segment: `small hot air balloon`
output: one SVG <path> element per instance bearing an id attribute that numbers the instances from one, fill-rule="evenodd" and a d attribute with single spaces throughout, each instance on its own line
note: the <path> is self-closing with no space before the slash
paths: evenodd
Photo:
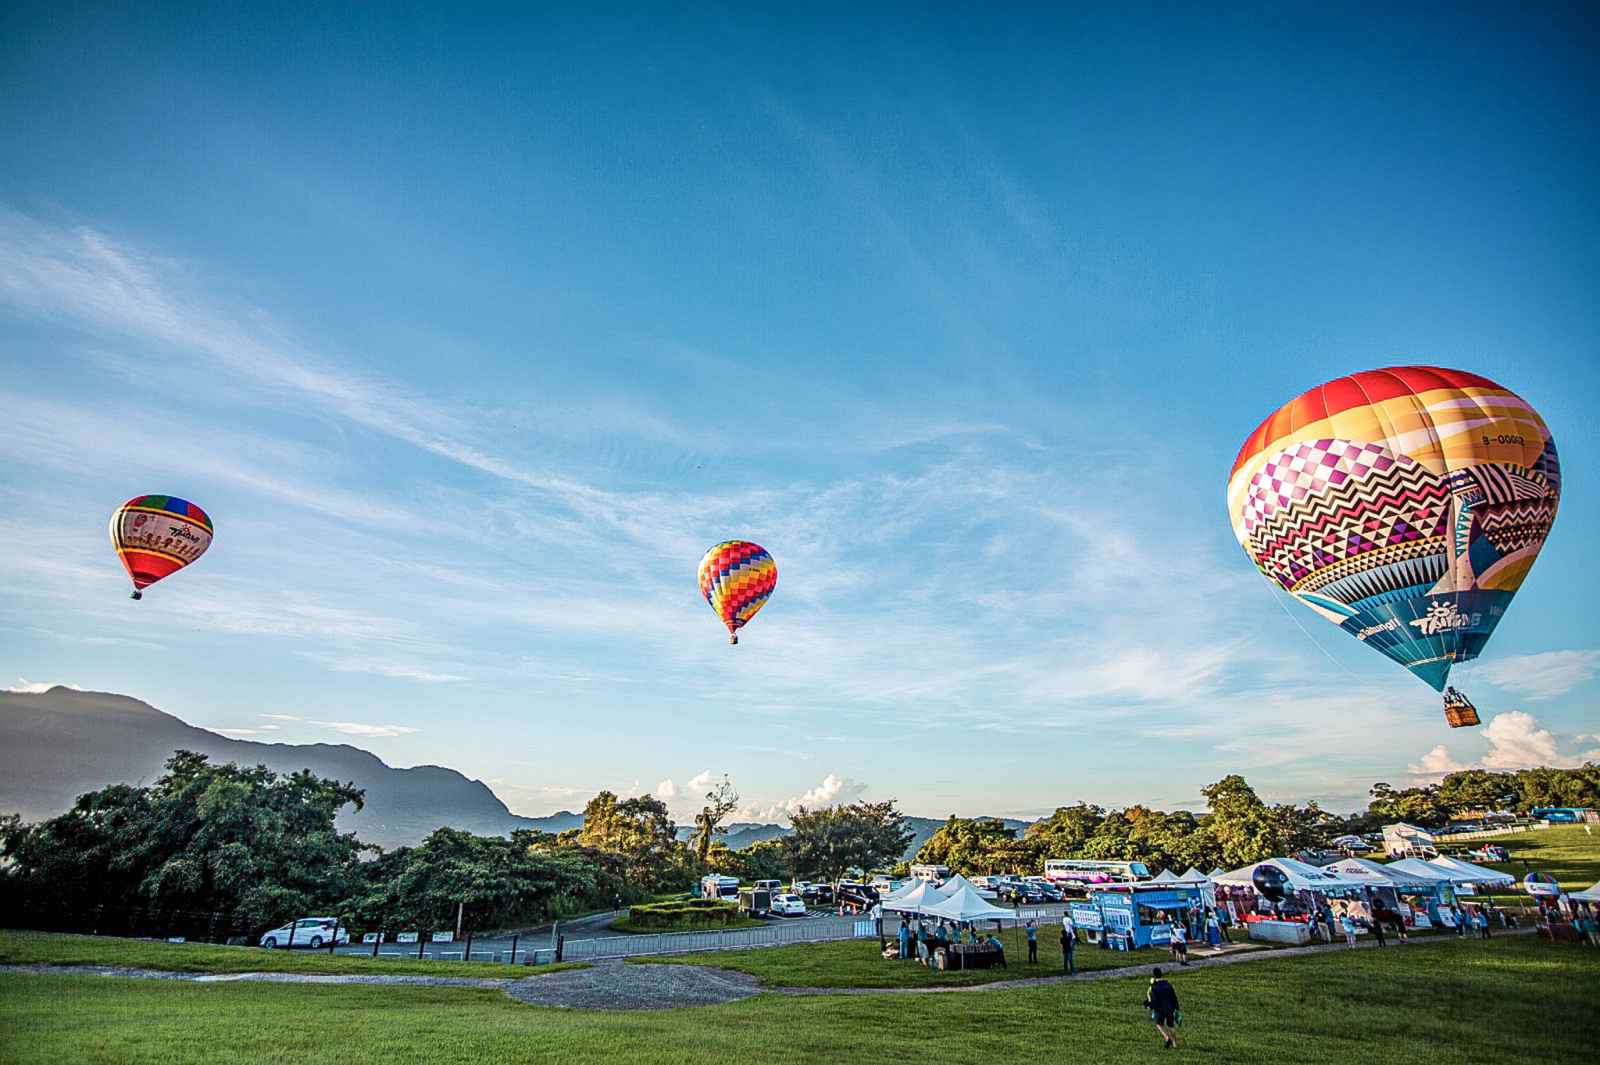
<path id="1" fill-rule="evenodd" d="M 1238 541 L 1264 576 L 1359 640 L 1397 662 L 1444 695 L 1446 719 L 1452 728 L 1479 723 L 1473 703 L 1447 684 L 1451 666 L 1478 656 L 1534 563 L 1556 518 L 1561 486 L 1560 465 L 1549 429 L 1530 405 L 1513 392 L 1480 375 L 1437 367 L 1405 366 L 1352 374 L 1309 390 L 1268 417 L 1246 441 L 1228 478 L 1228 510 Z"/>
<path id="2" fill-rule="evenodd" d="M 1254 868 L 1251 875 L 1252 884 L 1263 897 L 1275 903 L 1283 901 L 1289 893 L 1289 878 L 1278 866 L 1264 863 Z"/>
<path id="3" fill-rule="evenodd" d="M 776 585 L 777 571 L 774 559 L 763 547 L 747 541 L 729 540 L 717 544 L 708 550 L 699 564 L 698 576 L 701 593 L 728 629 L 731 644 L 738 644 L 737 631 L 749 622 L 769 599 Z"/>
<path id="4" fill-rule="evenodd" d="M 164 495 L 145 495 L 131 499 L 116 510 L 110 519 L 110 536 L 117 554 L 135 585 L 131 598 L 141 599 L 143 589 L 197 560 L 211 546 L 213 527 L 209 516 L 198 506 L 181 498 Z"/>

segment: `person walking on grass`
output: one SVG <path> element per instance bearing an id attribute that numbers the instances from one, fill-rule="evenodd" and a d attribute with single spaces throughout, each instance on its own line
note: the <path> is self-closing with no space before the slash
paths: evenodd
<path id="1" fill-rule="evenodd" d="M 1174 988 L 1163 976 L 1161 968 L 1157 967 L 1153 972 L 1144 1006 L 1149 1009 L 1164 1048 L 1176 1048 L 1176 1030 L 1179 1018 L 1179 1002 Z"/>
<path id="2" fill-rule="evenodd" d="M 1037 929 L 1035 921 L 1030 918 L 1025 925 L 1025 935 L 1027 944 L 1028 964 L 1037 964 Z"/>
<path id="3" fill-rule="evenodd" d="M 903 915 L 898 932 L 898 956 L 900 960 L 907 960 L 910 955 L 910 942 L 911 938 L 909 920 Z"/>
<path id="4" fill-rule="evenodd" d="M 1060 935 L 1060 940 L 1063 959 L 1063 971 L 1069 975 L 1075 975 L 1075 931 L 1064 926 Z"/>
<path id="5" fill-rule="evenodd" d="M 1349 949 L 1355 949 L 1357 945 L 1357 936 L 1355 924 L 1348 914 L 1345 914 L 1340 916 L 1340 925 Z"/>

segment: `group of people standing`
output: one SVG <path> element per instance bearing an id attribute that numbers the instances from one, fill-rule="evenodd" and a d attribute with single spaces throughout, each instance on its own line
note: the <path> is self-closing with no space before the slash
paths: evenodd
<path id="1" fill-rule="evenodd" d="M 920 917 L 913 926 L 908 915 L 902 915 L 897 937 L 898 959 L 903 960 L 915 959 L 927 965 L 938 951 L 963 942 L 962 927 L 958 923 L 941 920 L 931 929 Z M 973 945 L 985 944 L 1000 952 L 1000 965 L 1005 968 L 1004 945 L 996 936 L 981 937 L 975 925 L 969 923 L 966 928 L 966 942 Z"/>

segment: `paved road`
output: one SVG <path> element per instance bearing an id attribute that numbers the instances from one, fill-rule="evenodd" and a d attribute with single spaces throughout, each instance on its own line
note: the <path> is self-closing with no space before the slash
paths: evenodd
<path id="1" fill-rule="evenodd" d="M 569 942 L 614 937 L 626 934 L 612 930 L 609 925 L 629 913 L 626 908 L 619 912 L 607 911 L 558 922 L 559 935 Z M 379 958 L 417 958 L 421 947 L 421 957 L 438 960 L 462 960 L 466 944 L 464 935 L 461 940 L 449 943 L 430 942 L 406 944 L 386 941 L 377 946 Z M 518 933 L 515 944 L 517 962 L 525 961 L 531 951 L 536 953 L 539 962 L 550 961 L 554 944 L 551 925 L 545 925 Z M 483 936 L 474 935 L 471 942 L 471 960 L 480 961 L 510 962 L 513 940 L 509 933 Z M 805 917 L 771 918 L 786 924 L 836 916 L 833 910 L 811 908 Z M 372 956 L 373 944 L 352 943 L 335 949 L 338 954 Z"/>

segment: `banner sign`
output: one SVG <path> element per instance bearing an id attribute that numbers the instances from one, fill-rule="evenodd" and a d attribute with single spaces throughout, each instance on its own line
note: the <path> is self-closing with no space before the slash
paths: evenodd
<path id="1" fill-rule="evenodd" d="M 1104 926 L 1100 909 L 1096 906 L 1091 904 L 1074 902 L 1069 905 L 1069 912 L 1072 920 L 1076 927 L 1088 930 L 1099 930 Z"/>
<path id="2" fill-rule="evenodd" d="M 383 942 L 383 933 L 379 932 L 369 932 L 363 934 L 362 941 L 365 944 L 375 944 Z"/>
<path id="3" fill-rule="evenodd" d="M 419 932 L 402 932 L 396 934 L 395 942 L 403 944 L 412 943 L 418 943 Z"/>
<path id="4" fill-rule="evenodd" d="M 453 932 L 433 932 L 431 938 L 432 942 L 437 943 L 449 943 L 453 941 Z"/>

